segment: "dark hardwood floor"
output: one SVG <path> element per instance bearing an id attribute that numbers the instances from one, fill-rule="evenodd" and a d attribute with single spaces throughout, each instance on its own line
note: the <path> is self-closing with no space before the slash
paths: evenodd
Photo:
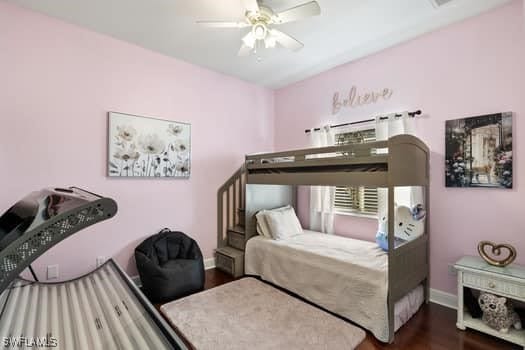
<path id="1" fill-rule="evenodd" d="M 498 339 L 472 330 L 462 331 L 458 330 L 455 326 L 456 318 L 456 311 L 436 304 L 431 303 L 423 306 L 413 318 L 396 333 L 395 342 L 392 344 L 385 344 L 378 341 L 368 332 L 365 340 L 356 350 L 386 349 L 405 350 L 481 350 L 499 350 L 522 349 L 521 347 L 512 344 Z M 233 281 L 232 277 L 216 269 L 211 269 L 206 271 L 206 275 L 205 290 Z"/>

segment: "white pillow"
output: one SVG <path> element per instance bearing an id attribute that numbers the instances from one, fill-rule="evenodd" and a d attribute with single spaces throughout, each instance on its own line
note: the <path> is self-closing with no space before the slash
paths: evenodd
<path id="1" fill-rule="evenodd" d="M 298 234 L 302 234 L 303 232 L 301 225 L 295 213 L 294 209 L 291 207 L 286 209 L 280 210 L 269 211 L 265 213 L 265 217 L 272 236 L 274 239 L 279 240 L 285 239 Z"/>
<path id="2" fill-rule="evenodd" d="M 256 215 L 256 230 L 258 234 L 268 238 L 273 238 L 269 227 L 267 222 L 266 215 L 269 211 L 280 211 L 289 209 L 292 207 L 289 205 L 286 206 L 273 209 L 267 210 L 264 209 L 259 211 Z"/>
<path id="3" fill-rule="evenodd" d="M 256 225 L 256 229 L 258 234 L 268 238 L 272 238 L 271 233 L 266 220 L 265 213 L 268 211 L 264 210 L 260 210 L 256 215 L 256 221 L 257 221 Z"/>

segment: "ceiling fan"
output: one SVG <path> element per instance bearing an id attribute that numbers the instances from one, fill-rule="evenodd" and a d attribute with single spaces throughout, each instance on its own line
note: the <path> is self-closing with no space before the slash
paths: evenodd
<path id="1" fill-rule="evenodd" d="M 297 51 L 303 48 L 304 44 L 287 34 L 273 28 L 271 26 L 299 20 L 313 16 L 320 15 L 321 11 L 319 4 L 315 1 L 311 1 L 291 8 L 278 13 L 276 13 L 269 7 L 264 5 L 262 0 L 241 0 L 246 10 L 245 14 L 245 18 L 239 21 L 198 21 L 196 22 L 208 27 L 219 28 L 244 28 L 251 27 L 251 29 L 242 39 L 242 44 L 238 54 L 240 56 L 246 56 L 260 48 L 260 47 L 273 48 L 278 44 L 293 51 Z"/>

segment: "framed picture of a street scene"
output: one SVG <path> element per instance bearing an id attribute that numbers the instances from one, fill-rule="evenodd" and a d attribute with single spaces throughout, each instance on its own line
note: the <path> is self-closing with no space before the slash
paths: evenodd
<path id="1" fill-rule="evenodd" d="M 108 135 L 108 176 L 113 177 L 173 178 L 186 178 L 190 177 L 191 161 L 191 125 L 186 123 L 114 112 L 109 112 Z"/>
<path id="2" fill-rule="evenodd" d="M 513 146 L 512 123 L 512 112 L 506 112 L 446 121 L 445 130 L 445 179 L 446 187 L 467 187 L 502 188 L 511 189 L 513 185 Z"/>

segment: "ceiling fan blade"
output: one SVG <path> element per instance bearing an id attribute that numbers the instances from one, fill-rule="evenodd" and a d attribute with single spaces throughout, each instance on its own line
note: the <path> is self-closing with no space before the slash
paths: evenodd
<path id="1" fill-rule="evenodd" d="M 257 0 L 242 0 L 242 2 L 246 10 L 250 12 L 258 12 L 260 9 Z"/>
<path id="2" fill-rule="evenodd" d="M 243 43 L 238 53 L 238 56 L 244 57 L 250 55 L 251 51 L 253 50 L 252 48 L 248 46 Z"/>
<path id="3" fill-rule="evenodd" d="M 270 35 L 272 35 L 279 44 L 284 47 L 293 51 L 298 51 L 304 47 L 304 44 L 300 42 L 294 38 L 280 31 L 275 29 L 271 29 L 270 31 Z"/>
<path id="4" fill-rule="evenodd" d="M 195 22 L 206 27 L 217 28 L 244 28 L 249 26 L 251 25 L 246 22 L 242 22 L 224 21 L 199 21 Z"/>
<path id="5" fill-rule="evenodd" d="M 275 15 L 274 23 L 278 24 L 290 22 L 299 20 L 313 16 L 321 15 L 321 10 L 319 4 L 315 1 L 311 1 L 306 3 L 305 3 L 281 12 Z"/>

